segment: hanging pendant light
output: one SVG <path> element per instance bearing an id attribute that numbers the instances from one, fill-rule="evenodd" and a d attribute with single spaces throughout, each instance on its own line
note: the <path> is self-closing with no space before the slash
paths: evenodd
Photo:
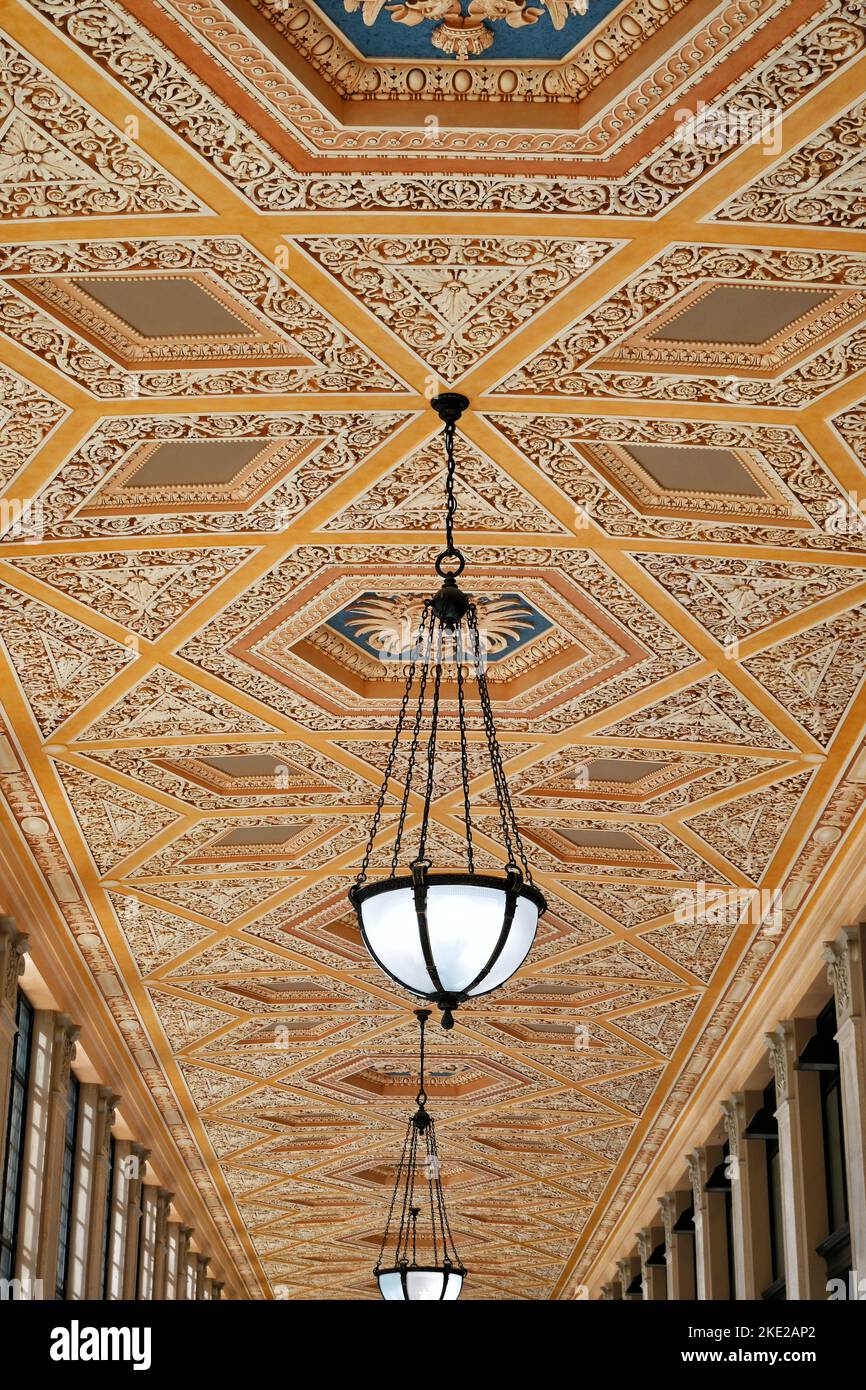
<path id="1" fill-rule="evenodd" d="M 409 1120 L 375 1273 L 382 1297 L 388 1301 L 454 1301 L 460 1297 L 466 1272 L 457 1254 L 445 1207 L 434 1121 L 426 1109 L 427 1094 L 424 1087 L 425 1027 L 431 1011 L 420 1009 L 415 1012 L 420 1026 L 419 1088 L 416 1098 L 417 1110 Z M 399 1218 L 392 1236 L 395 1214 L 399 1209 Z"/>
<path id="2" fill-rule="evenodd" d="M 455 424 L 469 403 L 464 396 L 448 392 L 430 402 L 443 421 L 446 462 L 446 546 L 434 563 L 442 587 L 425 602 L 411 651 L 399 714 L 359 875 L 349 894 L 365 945 L 378 967 L 404 988 L 435 1003 L 442 1011 L 442 1027 L 453 1027 L 453 1010 L 467 999 L 494 991 L 511 977 L 528 955 L 547 900 L 534 884 L 505 778 L 486 676 L 486 656 L 475 602 L 456 583 L 465 568 L 465 558 L 454 544 Z M 454 662 L 467 871 L 436 870 L 426 855 L 433 795 L 443 667 Z M 499 816 L 504 872 L 478 873 L 475 867 L 467 753 L 466 688 L 468 671 L 474 674 Z M 408 759 L 388 879 L 370 883 L 365 881 L 403 731 L 408 733 Z M 417 851 L 404 873 L 398 872 L 413 778 L 423 758 L 423 805 Z M 413 720 L 406 721 L 417 678 Z M 421 751 L 426 716 L 426 747 Z"/>

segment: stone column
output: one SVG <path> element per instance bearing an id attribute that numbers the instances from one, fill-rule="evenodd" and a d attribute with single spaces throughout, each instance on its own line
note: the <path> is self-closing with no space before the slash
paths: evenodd
<path id="1" fill-rule="evenodd" d="M 100 1088 L 93 1082 L 80 1085 L 72 1187 L 70 1198 L 70 1233 L 65 1297 L 70 1300 L 80 1300 L 86 1296 L 86 1274 L 88 1250 L 96 1214 L 93 1205 L 94 1159 L 96 1144 L 98 1093 Z"/>
<path id="2" fill-rule="evenodd" d="M 75 1043 L 80 1031 L 65 1014 L 55 1014 L 52 1043 L 51 1081 L 47 1110 L 47 1125 L 37 1260 L 37 1277 L 42 1281 L 44 1297 L 53 1297 L 56 1281 L 58 1252 L 62 1165 L 69 1105 L 69 1092 L 71 1064 L 75 1054 Z"/>
<path id="3" fill-rule="evenodd" d="M 0 920 L 0 1176 L 4 1172 L 10 1083 L 16 1026 L 18 980 L 24 969 L 28 942 L 27 936 L 18 930 L 13 919 L 3 916 Z"/>
<path id="4" fill-rule="evenodd" d="M 222 1299 L 222 1293 L 224 1286 L 224 1281 L 214 1279 L 211 1281 L 212 1289 L 212 1298 L 214 1301 L 218 1301 Z"/>
<path id="5" fill-rule="evenodd" d="M 166 1225 L 166 1235 L 167 1255 L 166 1259 L 165 1298 L 172 1301 L 178 1297 L 177 1289 L 179 1274 L 179 1258 L 181 1222 L 169 1219 Z"/>
<path id="6" fill-rule="evenodd" d="M 765 1035 L 775 1075 L 785 1263 L 786 1297 L 788 1301 L 826 1299 L 826 1272 L 823 1260 L 814 1251 L 826 1232 L 826 1197 L 819 1083 L 816 1073 L 795 1071 L 794 1062 L 814 1030 L 813 1020 L 782 1021 L 772 1032 Z"/>
<path id="7" fill-rule="evenodd" d="M 695 1259 L 698 1300 L 727 1300 L 729 1296 L 727 1241 L 724 1194 L 706 1192 L 705 1185 L 708 1177 L 724 1158 L 722 1146 L 714 1144 L 697 1150 L 686 1156 L 693 1196 L 695 1231 Z"/>
<path id="8" fill-rule="evenodd" d="M 137 1167 L 138 1160 L 133 1151 L 135 1146 L 131 1140 L 118 1140 L 115 1149 L 115 1160 L 109 1219 L 110 1223 L 106 1299 L 119 1300 L 124 1298 L 124 1291 L 128 1214 L 128 1174 Z"/>
<path id="9" fill-rule="evenodd" d="M 686 1232 L 675 1232 L 674 1227 L 677 1221 L 691 1205 L 691 1192 L 676 1190 L 667 1193 L 660 1200 L 665 1239 L 667 1270 L 667 1300 L 691 1301 L 696 1300 L 694 1235 Z"/>
<path id="10" fill-rule="evenodd" d="M 191 1228 L 178 1224 L 177 1235 L 177 1267 L 175 1297 L 179 1300 L 187 1300 L 188 1265 L 190 1256 L 189 1245 L 193 1233 Z"/>
<path id="11" fill-rule="evenodd" d="M 196 1266 L 195 1273 L 196 1277 L 195 1296 L 197 1300 L 202 1300 L 206 1297 L 207 1271 L 210 1261 L 210 1256 L 199 1254 L 196 1258 Z"/>
<path id="12" fill-rule="evenodd" d="M 156 1193 L 156 1223 L 154 1261 L 153 1300 L 164 1300 L 166 1296 L 168 1252 L 168 1216 L 174 1193 L 160 1187 Z"/>
<path id="13" fill-rule="evenodd" d="M 119 1097 L 113 1094 L 109 1086 L 95 1086 L 95 1113 L 91 1203 L 85 1281 L 85 1299 L 100 1299 L 102 1283 L 104 1226 L 106 1218 L 111 1225 L 112 1215 L 108 1191 L 110 1138 Z M 107 1199 L 110 1204 L 106 1212 Z"/>
<path id="14" fill-rule="evenodd" d="M 643 1299 L 650 1301 L 667 1300 L 667 1274 L 666 1265 L 648 1265 L 648 1261 L 654 1250 L 665 1243 L 665 1233 L 663 1227 L 658 1224 L 641 1229 L 637 1234 L 638 1253 L 640 1258 L 643 1289 Z"/>
<path id="15" fill-rule="evenodd" d="M 634 1279 L 640 1276 L 641 1270 L 641 1263 L 639 1258 L 635 1253 L 617 1262 L 623 1300 L 634 1301 L 642 1299 L 642 1294 L 629 1294 L 628 1290 Z"/>
<path id="16" fill-rule="evenodd" d="M 866 1279 L 866 924 L 843 929 L 832 942 L 825 944 L 824 954 L 828 964 L 828 977 L 834 989 L 840 1065 L 840 1084 L 844 1129 L 852 1267 L 857 1281 Z"/>
<path id="17" fill-rule="evenodd" d="M 123 1160 L 126 1184 L 125 1248 L 123 1266 L 123 1299 L 135 1300 L 138 1279 L 139 1257 L 139 1234 L 141 1218 L 141 1192 L 149 1151 L 137 1142 L 132 1142 Z"/>
<path id="18" fill-rule="evenodd" d="M 765 1145 L 760 1141 L 751 1141 L 745 1138 L 745 1129 L 751 1117 L 763 1103 L 762 1092 L 736 1093 L 722 1104 L 731 1160 L 729 1164 L 732 1186 L 732 1236 L 735 1292 L 737 1300 L 753 1301 L 759 1299 L 763 1290 L 772 1282 L 772 1273 Z"/>

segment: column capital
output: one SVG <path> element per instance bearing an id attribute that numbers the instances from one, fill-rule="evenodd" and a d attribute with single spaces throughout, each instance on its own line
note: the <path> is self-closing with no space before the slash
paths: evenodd
<path id="1" fill-rule="evenodd" d="M 743 1093 L 738 1093 L 720 1102 L 724 1117 L 725 1131 L 731 1156 L 739 1159 L 741 1152 L 741 1133 L 744 1121 L 745 1101 Z"/>
<path id="2" fill-rule="evenodd" d="M 157 1191 L 157 1204 L 158 1214 L 167 1216 L 175 1195 L 173 1192 L 158 1186 Z"/>
<path id="3" fill-rule="evenodd" d="M 17 999 L 18 978 L 24 973 L 25 957 L 29 949 L 29 940 L 27 935 L 18 930 L 15 920 L 10 917 L 0 917 L 0 1013 L 8 1010 L 14 1016 Z"/>
<path id="4" fill-rule="evenodd" d="M 764 1034 L 775 1079 L 777 1106 L 790 1098 L 791 1092 L 793 1065 L 793 1023 L 789 1020 L 783 1020 L 773 1030 Z"/>
<path id="5" fill-rule="evenodd" d="M 839 1026 L 850 1019 L 864 1016 L 863 934 L 864 926 L 842 928 L 833 940 L 824 943 L 822 953 L 827 966 L 827 978 L 834 991 L 837 1020 Z"/>
<path id="6" fill-rule="evenodd" d="M 97 1132 L 97 1138 L 96 1151 L 98 1155 L 107 1155 L 109 1147 L 111 1133 L 116 1117 L 116 1108 L 119 1103 L 120 1097 L 115 1094 L 109 1086 L 100 1085 L 97 1090 L 96 1116 Z"/>
<path id="7" fill-rule="evenodd" d="M 704 1203 L 703 1174 L 705 1151 L 702 1147 L 686 1154 L 686 1161 L 689 1179 L 692 1191 L 694 1213 L 700 1212 Z"/>
<path id="8" fill-rule="evenodd" d="M 65 1093 L 69 1087 L 71 1064 L 76 1054 L 76 1043 L 80 1033 L 80 1027 L 74 1024 L 66 1014 L 58 1013 L 54 1017 L 54 1044 L 51 1089 Z"/>
<path id="9" fill-rule="evenodd" d="M 661 1212 L 667 1250 L 670 1251 L 673 1243 L 673 1226 L 676 1219 L 676 1213 L 675 1206 L 676 1200 L 674 1192 L 667 1192 L 659 1198 L 659 1207 Z"/>

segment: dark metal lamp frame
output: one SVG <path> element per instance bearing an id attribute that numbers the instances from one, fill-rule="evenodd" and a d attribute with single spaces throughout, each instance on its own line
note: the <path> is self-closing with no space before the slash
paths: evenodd
<path id="1" fill-rule="evenodd" d="M 444 1299 L 450 1278 L 455 1275 L 465 1279 L 467 1271 L 457 1253 L 445 1205 L 434 1121 L 426 1108 L 427 1096 L 424 1079 L 425 1053 L 425 1028 L 431 1012 L 426 1009 L 417 1009 L 415 1014 L 420 1026 L 419 1088 L 416 1097 L 417 1109 L 408 1123 L 383 1237 L 374 1272 L 378 1282 L 381 1275 L 399 1272 L 404 1298 L 408 1300 L 408 1274 L 413 1273 L 437 1273 L 443 1275 L 440 1301 Z M 418 1226 L 419 1218 L 429 1231 L 434 1264 L 417 1264 Z M 393 1253 L 389 1263 L 383 1265 L 393 1228 Z M 428 1189 L 426 1202 L 423 1197 L 425 1185 Z M 399 1217 L 394 1222 L 399 1202 Z M 419 1167 L 427 1170 L 419 1175 Z"/>
<path id="2" fill-rule="evenodd" d="M 527 897 L 542 915 L 548 904 L 534 883 L 506 781 L 489 693 L 476 604 L 456 583 L 467 562 L 454 543 L 453 524 L 456 507 L 454 485 L 456 462 L 454 450 L 455 424 L 469 403 L 465 396 L 447 392 L 430 401 L 444 423 L 443 433 L 447 465 L 446 484 L 445 549 L 436 557 L 435 568 L 443 583 L 437 593 L 425 601 L 410 657 L 398 718 L 359 874 L 349 894 L 367 950 L 383 972 L 406 988 L 373 951 L 364 929 L 362 906 L 372 895 L 412 886 L 421 953 L 436 989 L 422 996 L 441 1007 L 443 1027 L 453 1027 L 453 1010 L 485 981 L 505 948 L 519 897 Z M 485 966 L 459 995 L 443 990 L 431 951 L 427 922 L 427 891 L 432 884 L 462 884 L 500 888 L 504 894 L 504 917 L 498 940 Z M 433 872 L 426 854 L 434 780 L 444 658 L 446 653 L 455 663 L 466 864 L 466 872 Z M 466 672 L 470 667 L 475 677 L 500 821 L 502 845 L 506 855 L 504 878 L 476 872 L 469 790 L 466 708 Z M 409 734 L 408 760 L 388 879 L 368 885 L 366 879 L 403 731 Z M 409 875 L 397 876 L 414 774 L 423 759 L 423 808 L 417 852 L 409 866 Z M 417 676 L 418 686 L 413 719 L 409 722 L 408 711 Z M 425 714 L 427 718 L 426 749 L 420 751 Z M 432 693 L 427 711 L 427 694 L 432 685 Z"/>

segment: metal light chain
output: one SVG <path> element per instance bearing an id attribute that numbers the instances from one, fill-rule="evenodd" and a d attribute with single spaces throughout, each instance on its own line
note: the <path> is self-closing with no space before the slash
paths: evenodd
<path id="1" fill-rule="evenodd" d="M 398 1165 L 395 1183 L 391 1198 L 382 1241 L 374 1270 L 378 1273 L 384 1257 L 392 1223 L 395 1204 L 400 1185 L 401 1176 L 405 1170 L 414 1126 L 411 1118 L 408 1123 L 402 1151 Z"/>
<path id="2" fill-rule="evenodd" d="M 428 616 L 428 604 L 425 602 L 412 652 L 412 659 L 408 670 L 397 723 L 377 801 L 360 870 L 356 882 L 358 887 L 362 886 L 366 879 L 375 840 L 379 827 L 389 784 L 392 777 L 400 738 L 402 731 L 409 699 L 414 683 L 417 664 L 416 650 L 421 650 L 423 629 Z M 402 824 L 405 814 L 405 809 L 398 828 L 398 839 L 402 832 Z"/>
<path id="3" fill-rule="evenodd" d="M 502 831 L 509 864 L 521 868 L 527 882 L 532 884 L 532 875 L 513 807 L 503 767 L 482 654 L 476 606 L 471 603 L 467 619 L 473 650 L 479 695 L 498 804 Z"/>
<path id="4" fill-rule="evenodd" d="M 463 663 L 464 659 L 462 625 L 456 632 L 456 666 L 458 717 L 460 745 L 461 778 L 463 795 L 467 866 L 470 873 L 474 873 L 474 853 L 469 786 L 468 750 L 467 745 L 465 708 Z"/>
<path id="5" fill-rule="evenodd" d="M 417 862 L 424 862 L 429 825 L 429 820 L 435 780 L 435 756 L 438 731 L 440 697 L 442 674 L 442 629 L 440 624 L 438 631 L 439 640 L 434 675 L 434 682 L 429 735 L 428 734 L 426 781 L 423 812 L 420 832 Z"/>
<path id="6" fill-rule="evenodd" d="M 453 537 L 453 523 L 457 508 L 455 490 L 456 458 L 454 445 L 456 428 L 454 420 L 448 419 L 444 423 L 443 434 L 446 457 L 446 471 L 445 486 L 446 498 L 445 531 L 446 549 L 436 558 L 435 567 L 437 572 L 442 578 L 447 574 L 458 577 L 465 566 L 465 558 L 460 550 L 455 547 Z M 443 560 L 455 559 L 458 563 L 454 568 L 443 568 Z"/>
<path id="7" fill-rule="evenodd" d="M 419 633 L 423 662 L 420 679 L 403 792 L 391 862 L 391 878 L 396 875 L 400 851 L 402 843 L 417 754 L 429 673 L 429 662 L 435 626 L 435 621 L 430 600 L 426 599 Z"/>

